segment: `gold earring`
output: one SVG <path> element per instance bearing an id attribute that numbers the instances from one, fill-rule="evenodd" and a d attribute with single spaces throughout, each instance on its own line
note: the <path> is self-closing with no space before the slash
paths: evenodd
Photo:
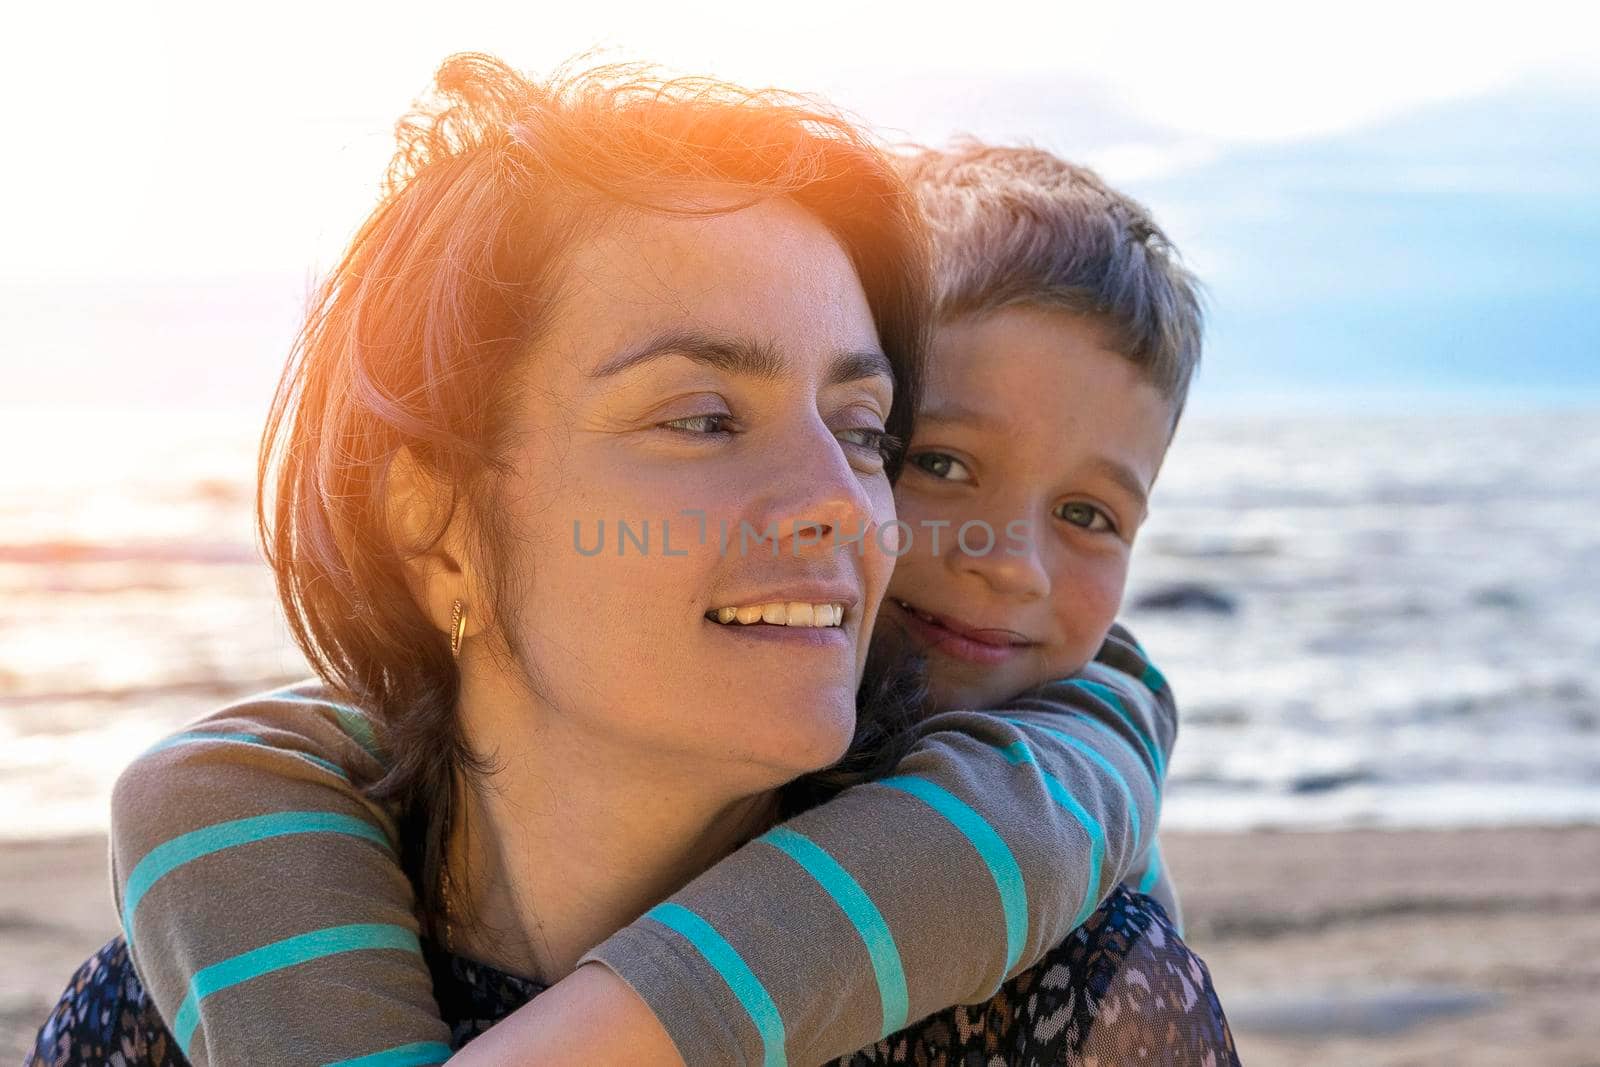
<path id="1" fill-rule="evenodd" d="M 463 604 L 459 598 L 454 601 L 451 628 L 451 654 L 453 658 L 458 657 L 465 630 L 466 614 Z"/>

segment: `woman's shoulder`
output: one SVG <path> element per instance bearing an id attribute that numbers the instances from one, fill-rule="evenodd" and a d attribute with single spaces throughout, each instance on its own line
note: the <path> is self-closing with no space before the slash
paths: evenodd
<path id="1" fill-rule="evenodd" d="M 1230 1031 L 1206 966 L 1181 938 L 1159 902 L 1119 885 L 1090 917 L 1035 964 L 1006 982 L 991 1000 L 975 1005 L 955 1005 L 836 1063 L 838 1067 L 944 1060 L 948 1062 L 1002 1062 L 1019 1065 L 1133 1063 L 1238 1065 Z"/>
<path id="2" fill-rule="evenodd" d="M 1119 885 L 1088 921 L 1064 941 L 1056 954 L 1057 963 L 1078 975 L 1074 982 L 1084 994 L 1071 1011 L 1069 1063 L 1147 1062 L 1169 1064 L 1238 1064 L 1230 1029 L 1207 966 L 1179 934 L 1167 913 L 1154 898 Z"/>

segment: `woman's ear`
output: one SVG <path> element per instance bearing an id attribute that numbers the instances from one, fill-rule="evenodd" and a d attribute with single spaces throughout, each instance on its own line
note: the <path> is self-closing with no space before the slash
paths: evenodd
<path id="1" fill-rule="evenodd" d="M 478 632 L 488 612 L 474 602 L 474 591 L 480 588 L 468 549 L 467 525 L 463 507 L 449 484 L 423 467 L 409 447 L 402 447 L 394 456 L 385 480 L 383 507 L 390 537 L 402 561 L 408 587 L 420 608 L 440 631 L 450 635 L 456 601 L 460 601 L 467 613 L 467 634 Z"/>

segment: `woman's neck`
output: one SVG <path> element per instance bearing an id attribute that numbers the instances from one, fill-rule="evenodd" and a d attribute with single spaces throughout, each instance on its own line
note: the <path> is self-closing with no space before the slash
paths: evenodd
<path id="1" fill-rule="evenodd" d="M 532 729 L 528 721 L 497 723 L 494 715 L 464 718 L 472 751 L 491 757 L 493 770 L 458 796 L 456 824 L 446 851 L 452 909 L 450 949 L 549 985 L 570 974 L 583 954 L 779 820 L 777 790 L 729 796 L 726 772 L 681 766 L 670 756 L 643 752 L 584 733 L 559 716 L 550 715 Z M 474 742 L 473 734 L 496 741 L 486 748 Z"/>

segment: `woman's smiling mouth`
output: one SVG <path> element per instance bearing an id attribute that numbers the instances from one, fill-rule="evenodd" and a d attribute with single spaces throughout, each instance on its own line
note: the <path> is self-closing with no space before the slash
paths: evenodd
<path id="1" fill-rule="evenodd" d="M 765 603 L 723 607 L 707 612 L 706 617 L 725 625 L 754 625 L 760 623 L 779 626 L 832 627 L 842 625 L 846 605 L 839 602 L 774 601 Z"/>
<path id="2" fill-rule="evenodd" d="M 736 639 L 778 642 L 787 645 L 844 648 L 851 644 L 842 622 L 854 602 L 831 600 L 805 601 L 775 600 L 714 608 L 706 612 L 704 618 L 717 629 Z"/>

